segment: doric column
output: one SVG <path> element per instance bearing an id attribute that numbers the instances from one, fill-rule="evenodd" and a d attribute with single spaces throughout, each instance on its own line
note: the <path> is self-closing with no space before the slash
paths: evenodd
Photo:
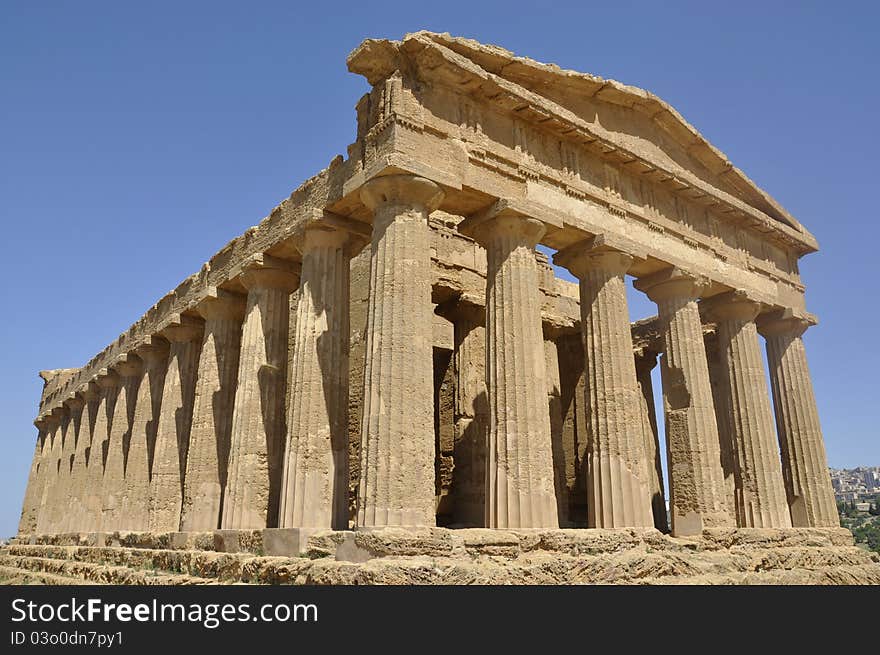
<path id="1" fill-rule="evenodd" d="M 349 255 L 345 249 L 350 237 L 346 232 L 318 225 L 308 228 L 298 246 L 302 254 L 302 265 L 297 307 L 291 381 L 289 418 L 278 523 L 280 527 L 307 527 L 347 529 L 349 516 L 348 495 L 349 471 L 348 447 L 349 315 Z"/>
<path id="2" fill-rule="evenodd" d="M 223 490 L 226 484 L 236 384 L 238 375 L 242 325 L 246 304 L 244 296 L 217 289 L 210 289 L 204 300 L 197 306 L 197 310 L 205 320 L 204 332 L 196 384 L 192 426 L 185 479 L 181 525 L 182 531 L 208 531 L 219 528 L 222 508 Z"/>
<path id="3" fill-rule="evenodd" d="M 793 526 L 832 527 L 840 524 L 829 473 L 826 455 L 802 334 L 812 324 L 810 320 L 798 317 L 787 311 L 760 317 L 758 327 L 766 339 L 767 356 L 776 417 L 776 423 L 782 457 L 783 475 Z"/>
<path id="4" fill-rule="evenodd" d="M 654 526 L 663 532 L 668 532 L 669 528 L 667 515 L 661 459 L 662 455 L 660 447 L 652 380 L 651 373 L 657 363 L 657 354 L 642 347 L 634 359 L 637 380 L 641 394 L 641 408 L 648 474 L 651 490 L 651 501 Z"/>
<path id="5" fill-rule="evenodd" d="M 789 512 L 785 499 L 781 467 L 776 442 L 763 362 L 754 321 L 760 311 L 760 304 L 748 298 L 742 293 L 733 291 L 703 301 L 706 315 L 717 324 L 719 353 L 725 377 L 728 413 L 726 417 L 733 443 L 735 487 L 734 497 L 737 525 L 741 527 L 791 527 Z"/>
<path id="6" fill-rule="evenodd" d="M 64 529 L 65 514 L 69 481 L 69 456 L 68 449 L 73 440 L 73 422 L 69 407 L 64 401 L 61 406 L 52 411 L 58 414 L 60 424 L 53 442 L 51 470 L 55 480 L 47 493 L 47 498 L 46 502 L 49 509 L 48 521 L 43 532 L 53 534 L 63 533 Z M 68 463 L 65 469 L 65 462 L 67 457 Z"/>
<path id="7" fill-rule="evenodd" d="M 487 251 L 486 331 L 487 369 L 487 387 L 490 416 L 487 475 L 488 479 L 486 527 L 525 528 L 559 527 L 555 494 L 550 421 L 546 393 L 546 369 L 541 320 L 537 267 L 534 248 L 546 229 L 541 222 L 508 210 L 503 203 L 497 203 L 487 212 L 468 219 L 458 227 L 475 238 Z"/>
<path id="8" fill-rule="evenodd" d="M 358 498 L 358 526 L 435 525 L 435 438 L 434 431 L 431 278 L 429 213 L 438 207 L 443 195 L 440 187 L 426 179 L 409 175 L 393 175 L 372 179 L 361 188 L 361 199 L 373 214 L 369 307 L 368 311 L 361 439 L 361 473 Z"/>
<path id="9" fill-rule="evenodd" d="M 101 516 L 103 507 L 102 498 L 104 467 L 108 439 L 120 383 L 120 377 L 112 370 L 102 369 L 97 375 L 95 381 L 99 389 L 100 396 L 93 426 L 89 457 L 88 461 L 87 482 L 84 489 L 84 501 L 83 532 L 96 532 L 101 530 Z"/>
<path id="10" fill-rule="evenodd" d="M 179 321 L 162 329 L 159 334 L 170 342 L 168 361 L 164 380 L 151 469 L 149 508 L 149 529 L 154 532 L 178 531 L 180 527 L 180 517 L 185 470 L 192 419 L 195 383 L 203 325 L 200 319 L 180 315 Z"/>
<path id="11" fill-rule="evenodd" d="M 454 327 L 454 342 L 453 363 L 455 379 L 454 396 L 454 422 L 455 426 L 453 454 L 452 489 L 455 505 L 455 523 L 463 527 L 480 527 L 484 525 L 486 497 L 486 452 L 488 441 L 489 417 L 485 378 L 485 308 L 474 299 L 460 298 L 437 307 L 436 312 L 451 321 Z"/>
<path id="12" fill-rule="evenodd" d="M 719 435 L 720 457 L 726 506 L 734 519 L 736 518 L 735 510 L 736 506 L 736 477 L 735 473 L 736 461 L 734 440 L 731 434 L 731 426 L 729 405 L 730 395 L 726 369 L 724 365 L 724 357 L 719 346 L 717 329 L 704 332 L 704 343 L 716 417 L 716 423 Z"/>
<path id="13" fill-rule="evenodd" d="M 78 393 L 85 403 L 81 416 L 81 420 L 71 474 L 71 490 L 69 510 L 70 518 L 68 530 L 74 532 L 81 532 L 88 529 L 86 508 L 89 482 L 89 462 L 92 441 L 96 419 L 101 397 L 101 390 L 95 382 L 90 382 L 81 387 Z"/>
<path id="14" fill-rule="evenodd" d="M 58 483 L 58 468 L 60 460 L 63 437 L 62 432 L 62 422 L 66 428 L 67 419 L 65 412 L 61 407 L 57 407 L 50 412 L 47 419 L 49 426 L 48 442 L 43 449 L 43 456 L 41 465 L 44 469 L 40 499 L 40 510 L 37 525 L 37 534 L 51 534 L 55 532 L 54 523 L 57 519 L 58 514 L 55 502 L 55 495 Z"/>
<path id="15" fill-rule="evenodd" d="M 32 534 L 36 533 L 40 508 L 41 493 L 41 481 L 43 448 L 46 443 L 50 426 L 45 417 L 38 417 L 34 422 L 38 432 L 31 466 L 24 497 L 18 531 L 19 535 Z"/>
<path id="16" fill-rule="evenodd" d="M 74 530 L 73 511 L 76 507 L 74 500 L 76 490 L 73 485 L 73 475 L 76 458 L 79 448 L 79 441 L 84 438 L 82 429 L 84 408 L 86 403 L 82 396 L 77 393 L 73 393 L 63 402 L 69 413 L 69 421 L 64 441 L 61 464 L 59 472 L 60 478 L 59 492 L 56 497 L 59 509 L 59 518 L 56 530 L 61 534 Z"/>
<path id="17" fill-rule="evenodd" d="M 670 268 L 637 280 L 635 285 L 657 303 L 665 347 L 661 368 L 666 419 L 666 434 L 670 475 L 670 498 L 673 534 L 677 536 L 699 534 L 706 527 L 725 527 L 733 524 L 725 502 L 719 440 L 697 299 L 706 283 L 676 268 Z"/>
<path id="18" fill-rule="evenodd" d="M 122 509 L 120 514 L 119 529 L 133 531 L 149 531 L 150 467 L 150 454 L 154 448 L 160 414 L 160 410 L 169 351 L 168 341 L 152 336 L 134 352 L 143 362 L 142 375 L 137 386 L 137 392 L 125 466 L 125 479 L 122 494 Z"/>
<path id="19" fill-rule="evenodd" d="M 577 244 L 557 253 L 554 262 L 567 268 L 579 279 L 582 335 L 584 340 L 587 384 L 586 404 L 591 438 L 587 446 L 588 468 L 588 526 L 593 527 L 650 527 L 654 525 L 651 487 L 643 417 L 641 413 L 641 397 L 636 377 L 629 315 L 626 294 L 625 275 L 634 260 L 629 254 L 597 245 L 591 240 L 584 244 Z"/>
<path id="20" fill-rule="evenodd" d="M 125 459 L 130 439 L 132 422 L 134 415 L 136 398 L 143 369 L 143 362 L 135 355 L 127 355 L 123 360 L 113 364 L 113 368 L 119 376 L 120 380 L 119 390 L 110 427 L 105 462 L 102 490 L 102 509 L 101 532 L 112 532 L 122 529 L 122 501 L 125 483 Z"/>
<path id="21" fill-rule="evenodd" d="M 242 329 L 238 376 L 234 405 L 228 479 L 225 492 L 221 525 L 225 529 L 258 529 L 277 526 L 277 519 L 285 429 L 284 411 L 289 327 L 289 310 L 290 294 L 297 288 L 298 276 L 290 262 L 259 254 L 246 264 L 238 278 L 248 291 L 246 311 Z"/>

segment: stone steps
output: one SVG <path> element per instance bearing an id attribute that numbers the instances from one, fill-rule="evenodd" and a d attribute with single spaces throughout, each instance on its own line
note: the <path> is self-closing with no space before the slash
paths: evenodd
<path id="1" fill-rule="evenodd" d="M 174 539 L 126 536 L 121 542 L 156 547 L 61 545 L 51 543 L 65 539 L 16 540 L 0 550 L 0 566 L 29 573 L 93 583 L 128 584 L 197 584 L 236 583 L 265 584 L 749 584 L 880 584 L 880 556 L 853 546 L 851 534 L 844 530 L 713 530 L 696 539 L 674 539 L 653 530 L 566 530 L 544 531 L 450 530 L 436 528 L 320 533 L 310 538 L 306 557 L 264 556 L 258 542 L 249 552 L 224 552 L 202 549 L 215 541 L 200 538 L 199 547 L 173 548 Z"/>
<path id="2" fill-rule="evenodd" d="M 0 584 L 11 585 L 50 585 L 50 586 L 82 584 L 82 579 L 28 570 L 23 568 L 4 566 L 0 565 Z"/>

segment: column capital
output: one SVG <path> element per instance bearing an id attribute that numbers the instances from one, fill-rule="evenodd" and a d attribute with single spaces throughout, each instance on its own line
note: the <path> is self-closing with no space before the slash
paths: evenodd
<path id="1" fill-rule="evenodd" d="M 651 371 L 657 366 L 658 353 L 644 346 L 634 349 L 635 363 L 637 371 Z"/>
<path id="2" fill-rule="evenodd" d="M 458 225 L 458 231 L 466 236 L 472 238 L 484 247 L 497 238 L 506 237 L 512 237 L 528 248 L 534 248 L 540 241 L 546 231 L 546 226 L 544 222 L 525 213 L 519 205 L 503 200 L 499 200 L 486 208 L 469 216 Z"/>
<path id="3" fill-rule="evenodd" d="M 159 330 L 157 333 L 172 343 L 183 343 L 200 339 L 204 328 L 204 324 L 202 320 L 194 317 L 177 314 L 171 316 Z"/>
<path id="4" fill-rule="evenodd" d="M 697 300 L 709 285 L 709 281 L 706 277 L 689 273 L 677 267 L 670 267 L 638 279 L 634 283 L 635 288 L 645 293 L 654 302 L 675 298 L 683 298 Z"/>
<path id="5" fill-rule="evenodd" d="M 48 417 L 45 415 L 40 415 L 34 419 L 33 423 L 36 428 L 41 432 L 47 430 L 49 427 Z"/>
<path id="6" fill-rule="evenodd" d="M 633 243 L 603 234 L 599 234 L 575 243 L 560 250 L 553 255 L 553 263 L 567 269 L 579 279 L 583 279 L 589 270 L 594 269 L 605 270 L 613 274 L 622 275 L 626 274 L 635 259 L 646 259 L 646 253 Z"/>
<path id="7" fill-rule="evenodd" d="M 242 321 L 245 315 L 246 307 L 246 298 L 242 295 L 212 286 L 206 288 L 205 294 L 198 302 L 195 309 L 204 320 L 233 320 Z"/>
<path id="8" fill-rule="evenodd" d="M 235 272 L 242 285 L 248 290 L 259 289 L 276 289 L 291 293 L 299 287 L 299 266 L 291 261 L 271 256 L 264 253 L 256 253 L 245 261 L 241 263 Z"/>
<path id="9" fill-rule="evenodd" d="M 744 290 L 732 290 L 700 301 L 700 310 L 708 319 L 716 322 L 732 320 L 753 321 L 758 315 L 761 309 L 761 303 L 753 299 Z"/>
<path id="10" fill-rule="evenodd" d="M 133 353 L 129 353 L 122 356 L 111 364 L 110 367 L 119 374 L 120 378 L 131 378 L 136 377 L 143 371 L 143 360 Z"/>
<path id="11" fill-rule="evenodd" d="M 52 409 L 48 417 L 48 418 L 53 426 L 57 427 L 61 422 L 68 414 L 66 408 L 62 405 Z"/>
<path id="12" fill-rule="evenodd" d="M 789 335 L 795 337 L 800 337 L 810 327 L 818 323 L 816 317 L 810 314 L 799 315 L 789 308 L 773 311 L 759 315 L 756 321 L 758 330 L 764 337 Z"/>
<path id="13" fill-rule="evenodd" d="M 429 213 L 438 208 L 444 197 L 444 193 L 441 187 L 433 181 L 419 176 L 407 174 L 392 174 L 373 178 L 367 181 L 360 189 L 360 199 L 373 212 L 382 205 L 408 206 L 422 208 Z"/>
<path id="14" fill-rule="evenodd" d="M 116 372 L 108 368 L 102 368 L 97 373 L 94 380 L 98 387 L 105 390 L 115 388 L 120 385 L 120 378 Z"/>
<path id="15" fill-rule="evenodd" d="M 100 387 L 93 380 L 82 385 L 77 392 L 86 402 L 96 401 L 100 399 Z"/>
<path id="16" fill-rule="evenodd" d="M 149 335 L 142 344 L 135 349 L 135 354 L 143 360 L 147 368 L 151 368 L 163 362 L 167 359 L 170 348 L 167 340 L 161 337 L 154 335 Z"/>
<path id="17" fill-rule="evenodd" d="M 317 247 L 342 249 L 346 256 L 350 258 L 357 254 L 370 243 L 373 228 L 370 224 L 322 209 L 315 208 L 311 219 L 299 224 L 291 238 L 291 242 L 295 249 L 303 255 Z"/>
<path id="18" fill-rule="evenodd" d="M 67 406 L 70 411 L 79 412 L 86 405 L 86 401 L 79 392 L 73 392 L 62 402 Z"/>

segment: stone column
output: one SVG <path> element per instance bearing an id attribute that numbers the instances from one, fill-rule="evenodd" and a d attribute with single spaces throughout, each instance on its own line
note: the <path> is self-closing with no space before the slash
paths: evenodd
<path id="1" fill-rule="evenodd" d="M 277 520 L 285 430 L 284 412 L 288 346 L 290 294 L 297 288 L 298 276 L 290 262 L 266 256 L 259 256 L 247 264 L 238 278 L 248 291 L 246 311 L 242 330 L 238 377 L 234 405 L 228 479 L 225 492 L 221 525 L 225 529 L 259 529 L 277 526 Z"/>
<path id="2" fill-rule="evenodd" d="M 835 527 L 839 525 L 839 517 L 831 484 L 826 455 L 802 334 L 812 324 L 810 320 L 795 316 L 788 311 L 762 316 L 757 326 L 766 339 L 767 356 L 776 417 L 776 423 L 782 459 L 783 475 L 792 522 L 795 527 Z"/>
<path id="3" fill-rule="evenodd" d="M 36 533 L 40 508 L 41 492 L 41 469 L 43 449 L 48 437 L 49 425 L 44 417 L 39 417 L 33 422 L 38 430 L 33 457 L 24 497 L 18 531 L 19 535 L 32 534 Z"/>
<path id="4" fill-rule="evenodd" d="M 373 214 L 370 285 L 365 364 L 361 442 L 361 473 L 358 497 L 358 526 L 435 526 L 435 438 L 434 431 L 431 278 L 429 213 L 438 207 L 443 195 L 439 186 L 426 179 L 409 175 L 393 175 L 372 179 L 361 188 L 361 199 Z"/>
<path id="5" fill-rule="evenodd" d="M 52 411 L 58 415 L 60 424 L 53 441 L 52 459 L 50 469 L 54 478 L 51 488 L 47 490 L 48 521 L 43 532 L 51 534 L 58 534 L 63 532 L 63 525 L 65 517 L 67 486 L 69 482 L 69 469 L 65 471 L 65 456 L 69 456 L 66 451 L 73 437 L 73 424 L 70 411 L 65 402 L 61 406 Z"/>
<path id="6" fill-rule="evenodd" d="M 60 468 L 60 491 L 56 497 L 59 509 L 59 519 L 56 530 L 60 533 L 71 532 L 74 528 L 73 516 L 76 505 L 74 498 L 77 491 L 74 485 L 73 474 L 80 440 L 84 438 L 82 428 L 83 411 L 86 403 L 81 394 L 73 393 L 64 402 L 69 414 L 70 419 L 65 437 Z"/>
<path id="7" fill-rule="evenodd" d="M 704 342 L 716 416 L 716 423 L 719 435 L 720 451 L 720 457 L 725 495 L 725 502 L 734 519 L 736 518 L 736 458 L 734 454 L 735 446 L 731 431 L 730 410 L 729 406 L 730 396 L 726 370 L 718 339 L 717 329 L 704 333 Z"/>
<path id="8" fill-rule="evenodd" d="M 87 528 L 87 515 L 86 506 L 88 497 L 89 473 L 89 460 L 97 413 L 101 397 L 101 390 L 95 382 L 89 382 L 82 386 L 78 394 L 83 400 L 85 404 L 81 417 L 81 421 L 71 475 L 70 517 L 69 530 L 75 532 L 84 532 Z"/>
<path id="9" fill-rule="evenodd" d="M 51 534 L 55 532 L 54 522 L 57 518 L 56 507 L 54 503 L 58 480 L 58 466 L 61 454 L 62 434 L 62 421 L 66 424 L 65 411 L 59 407 L 52 410 L 47 418 L 49 426 L 48 441 L 44 446 L 41 466 L 43 470 L 40 497 L 40 510 L 37 523 L 37 534 Z"/>
<path id="10" fill-rule="evenodd" d="M 103 507 L 102 498 L 104 467 L 108 439 L 120 383 L 119 377 L 113 370 L 103 369 L 98 373 L 95 381 L 99 389 L 100 396 L 93 426 L 91 443 L 88 461 L 87 482 L 84 489 L 84 503 L 83 532 L 98 532 L 101 528 L 101 516 Z"/>
<path id="11" fill-rule="evenodd" d="M 238 375 L 242 325 L 246 304 L 244 296 L 212 288 L 208 296 L 196 308 L 205 321 L 204 333 L 196 385 L 192 426 L 185 479 L 181 526 L 182 531 L 208 531 L 217 529 L 220 525 L 224 489 L 226 485 L 236 385 Z"/>
<path id="12" fill-rule="evenodd" d="M 786 502 L 778 448 L 776 442 L 763 362 L 754 321 L 760 310 L 760 305 L 739 292 L 729 292 L 704 301 L 706 315 L 717 324 L 719 352 L 725 379 L 728 414 L 726 418 L 734 446 L 735 506 L 737 525 L 741 527 L 792 527 Z"/>
<path id="13" fill-rule="evenodd" d="M 165 327 L 159 333 L 170 342 L 167 368 L 164 380 L 151 469 L 149 508 L 149 529 L 154 532 L 179 531 L 184 479 L 192 418 L 195 384 L 203 326 L 199 319 L 181 315 L 179 322 Z"/>
<path id="14" fill-rule="evenodd" d="M 298 247 L 302 254 L 302 266 L 296 319 L 290 395 L 290 417 L 284 461 L 279 521 L 279 527 L 305 527 L 343 529 L 348 527 L 348 487 L 349 465 L 348 455 L 349 305 L 349 256 L 345 249 L 350 237 L 345 231 L 319 226 L 309 227 Z"/>
<path id="15" fill-rule="evenodd" d="M 550 420 L 546 395 L 546 368 L 543 341 L 537 267 L 534 249 L 546 229 L 541 222 L 506 210 L 497 204 L 489 213 L 470 218 L 458 227 L 473 236 L 487 251 L 486 329 L 487 383 L 490 418 L 487 475 L 488 480 L 486 526 L 496 528 L 524 528 L 559 527 L 555 493 Z"/>
<path id="16" fill-rule="evenodd" d="M 654 525 L 651 488 L 644 425 L 641 412 L 641 397 L 636 379 L 630 323 L 626 294 L 625 275 L 634 260 L 630 255 L 603 246 L 595 247 L 592 242 L 577 244 L 557 253 L 553 261 L 570 269 L 580 281 L 581 328 L 584 341 L 588 396 L 586 401 L 591 439 L 588 443 L 588 526 L 593 527 L 650 527 Z"/>
<path id="17" fill-rule="evenodd" d="M 651 372 L 657 364 L 657 353 L 642 348 L 634 360 L 637 380 L 641 394 L 641 411 L 643 418 L 646 456 L 646 460 L 651 490 L 651 500 L 654 527 L 665 533 L 669 531 L 662 468 L 661 455 Z"/>
<path id="18" fill-rule="evenodd" d="M 122 501 L 125 483 L 125 460 L 131 434 L 131 427 L 134 416 L 136 397 L 143 369 L 143 362 L 135 355 L 129 355 L 124 360 L 114 364 L 113 368 L 120 377 L 119 390 L 110 427 L 105 462 L 102 489 L 102 507 L 101 532 L 113 532 L 122 529 Z"/>
<path id="19" fill-rule="evenodd" d="M 661 368 L 666 419 L 666 433 L 670 479 L 670 498 L 673 534 L 677 536 L 700 534 L 705 527 L 730 527 L 733 523 L 726 507 L 720 459 L 719 439 L 697 300 L 707 283 L 673 267 L 635 281 L 635 286 L 646 293 L 657 304 L 665 348 Z"/>
<path id="20" fill-rule="evenodd" d="M 120 514 L 119 529 L 131 531 L 149 531 L 150 465 L 150 454 L 154 449 L 160 414 L 160 410 L 169 351 L 168 341 L 157 337 L 150 337 L 146 343 L 137 348 L 136 354 L 143 361 L 142 376 L 139 381 L 125 466 L 125 479 L 122 494 L 122 509 Z"/>

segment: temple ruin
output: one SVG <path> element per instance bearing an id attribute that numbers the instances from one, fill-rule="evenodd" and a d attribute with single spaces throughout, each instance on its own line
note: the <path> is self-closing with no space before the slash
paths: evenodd
<path id="1" fill-rule="evenodd" d="M 815 237 L 663 101 L 641 89 L 515 56 L 507 50 L 441 34 L 418 32 L 399 41 L 366 40 L 349 56 L 348 67 L 373 87 L 357 104 L 357 137 L 346 153 L 291 194 L 257 225 L 238 236 L 82 368 L 44 371 L 34 454 L 19 527 L 19 543 L 75 543 L 108 544 L 126 534 L 229 534 L 278 529 L 303 535 L 293 555 L 316 533 L 404 528 L 531 530 L 624 528 L 672 539 L 755 528 L 841 535 L 802 335 L 817 319 L 807 309 L 797 260 L 818 248 Z M 627 277 L 657 305 L 657 317 L 631 323 L 626 294 Z M 650 371 L 660 365 L 664 407 L 655 407 Z M 580 283 L 555 277 L 552 265 L 566 268 Z M 765 347 L 771 384 L 768 392 L 761 349 Z M 657 438 L 659 421 L 665 422 L 666 449 Z M 665 490 L 661 462 L 665 457 L 670 479 Z"/>

